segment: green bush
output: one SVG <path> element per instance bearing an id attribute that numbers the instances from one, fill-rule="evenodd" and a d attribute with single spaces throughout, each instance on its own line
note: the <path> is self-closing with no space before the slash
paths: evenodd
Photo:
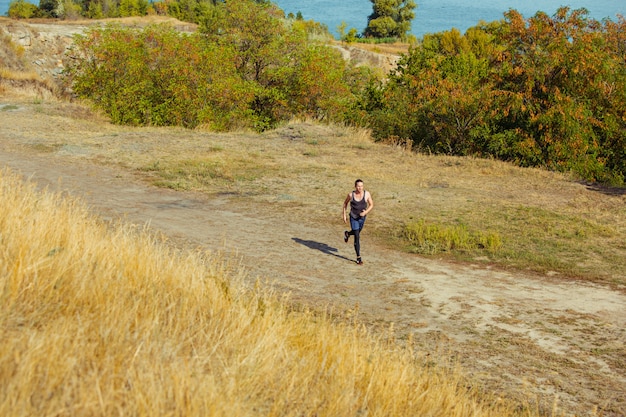
<path id="1" fill-rule="evenodd" d="M 9 18 L 20 19 L 28 19 L 35 16 L 38 10 L 37 6 L 31 3 L 24 0 L 14 0 L 10 2 L 7 14 Z"/>
<path id="2" fill-rule="evenodd" d="M 341 121 L 356 98 L 356 91 L 368 74 L 349 67 L 336 49 L 308 40 L 306 27 L 298 24 L 288 25 L 274 15 L 274 5 L 249 1 L 220 3 L 209 9 L 201 20 L 200 31 L 190 34 L 181 33 L 169 26 L 149 26 L 144 29 L 110 26 L 94 29 L 76 39 L 75 58 L 67 71 L 68 81 L 77 95 L 90 99 L 107 113 L 115 123 L 138 125 L 177 125 L 192 128 L 199 126 L 220 130 L 250 127 L 261 132 L 295 116 Z"/>
<path id="3" fill-rule="evenodd" d="M 364 36 L 368 38 L 386 38 L 390 37 L 402 39 L 405 39 L 411 28 L 411 22 L 415 15 L 414 10 L 417 6 L 413 0 L 370 0 L 373 5 L 373 9 L 372 13 L 368 18 L 368 24 L 364 32 Z"/>
<path id="4" fill-rule="evenodd" d="M 245 119 L 246 105 L 252 95 L 249 86 L 235 75 L 232 52 L 206 44 L 201 36 L 180 33 L 169 26 L 153 25 L 144 30 L 114 26 L 93 30 L 83 37 L 78 37 L 76 44 L 79 60 L 69 69 L 68 74 L 73 82 L 73 89 L 79 96 L 91 99 L 99 107 L 105 110 L 114 123 L 137 125 L 177 125 L 193 128 L 199 125 L 207 125 L 219 130 L 228 129 L 240 119 Z"/>
<path id="5" fill-rule="evenodd" d="M 387 82 L 378 85 L 379 94 L 364 94 L 358 107 L 368 109 L 368 123 L 376 139 L 383 140 L 393 137 L 412 141 L 417 150 L 439 153 L 493 157 L 526 166 L 537 166 L 564 172 L 572 172 L 582 179 L 619 184 L 624 183 L 626 172 L 626 59 L 623 53 L 623 34 L 626 29 L 626 21 L 621 17 L 618 22 L 606 20 L 601 23 L 589 18 L 585 9 L 573 11 L 562 8 L 551 18 L 541 12 L 527 20 L 513 10 L 507 12 L 505 20 L 472 28 L 462 35 L 456 30 L 426 36 L 402 58 Z"/>

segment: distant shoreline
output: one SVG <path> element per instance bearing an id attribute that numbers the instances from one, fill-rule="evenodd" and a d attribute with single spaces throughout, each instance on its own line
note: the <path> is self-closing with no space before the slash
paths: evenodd
<path id="1" fill-rule="evenodd" d="M 551 15 L 562 5 L 562 0 L 525 0 L 476 0 L 469 5 L 463 0 L 419 0 L 410 33 L 419 38 L 428 33 L 436 33 L 456 28 L 463 34 L 468 28 L 478 25 L 480 21 L 490 22 L 503 19 L 506 11 L 510 9 L 516 9 L 527 18 L 536 14 L 539 9 Z M 326 25 L 331 33 L 338 38 L 339 34 L 337 28 L 344 21 L 347 25 L 347 29 L 354 28 L 361 32 L 366 28 L 368 16 L 372 13 L 372 4 L 370 0 L 344 0 L 340 1 L 320 0 L 310 0 L 306 2 L 299 0 L 272 0 L 287 14 L 301 12 L 305 20 L 313 20 Z M 586 0 L 569 0 L 570 9 L 587 8 L 590 17 L 599 20 L 606 18 L 616 21 L 618 14 L 626 15 L 626 4 L 620 6 L 612 0 L 597 0 L 593 2 Z M 11 0 L 0 0 L 0 16 L 6 16 Z M 27 0 L 34 4 L 38 4 L 40 0 Z"/>

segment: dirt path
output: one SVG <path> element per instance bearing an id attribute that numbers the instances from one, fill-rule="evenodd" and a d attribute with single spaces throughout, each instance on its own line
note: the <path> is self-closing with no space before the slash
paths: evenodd
<path id="1" fill-rule="evenodd" d="M 342 225 L 312 225 L 287 219 L 283 210 L 272 211 L 271 204 L 256 212 L 247 206 L 245 199 L 227 194 L 211 198 L 197 194 L 171 191 L 146 185 L 136 174 L 99 165 L 63 152 L 44 155 L 20 150 L 10 142 L 16 135 L 3 123 L 0 113 L 0 167 L 7 166 L 43 186 L 81 197 L 96 213 L 105 218 L 122 218 L 136 223 L 149 225 L 174 239 L 237 256 L 250 272 L 250 279 L 268 279 L 278 290 L 291 292 L 291 300 L 319 308 L 330 306 L 343 314 L 358 312 L 359 319 L 380 328 L 388 328 L 392 322 L 400 340 L 411 334 L 421 352 L 436 361 L 458 362 L 477 383 L 500 395 L 524 401 L 548 414 L 554 402 L 568 415 L 589 416 L 626 416 L 626 360 L 624 346 L 626 339 L 626 295 L 622 292 L 593 284 L 486 269 L 476 265 L 443 263 L 378 247 L 368 239 L 366 226 L 363 239 L 365 267 L 355 265 L 352 245 L 342 241 Z"/>
<path id="2" fill-rule="evenodd" d="M 583 410 L 613 404 L 613 411 L 602 415 L 623 415 L 624 374 L 619 372 L 619 363 L 608 362 L 593 351 L 609 348 L 612 343 L 623 343 L 626 299 L 623 294 L 593 285 L 567 283 L 480 269 L 470 265 L 448 265 L 393 252 L 365 243 L 368 264 L 362 268 L 354 264 L 352 247 L 343 243 L 336 227 L 321 229 L 285 220 L 270 212 L 249 216 L 240 202 L 228 197 L 209 199 L 197 195 L 158 189 L 136 182 L 130 174 L 88 164 L 68 164 L 49 158 L 0 152 L 0 162 L 42 185 L 80 196 L 100 215 L 111 218 L 121 216 L 132 222 L 147 223 L 168 235 L 212 249 L 240 255 L 252 276 L 270 279 L 282 290 L 289 290 L 294 300 L 319 306 L 329 304 L 341 310 L 359 306 L 359 313 L 367 322 L 394 323 L 399 336 L 412 331 L 423 349 L 433 349 L 438 345 L 457 355 L 460 362 L 493 389 L 534 393 L 547 397 L 557 395 L 563 408 L 574 411 L 577 403 Z"/>

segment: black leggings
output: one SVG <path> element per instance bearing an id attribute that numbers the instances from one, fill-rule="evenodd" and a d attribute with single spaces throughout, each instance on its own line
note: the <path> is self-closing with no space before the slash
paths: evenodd
<path id="1" fill-rule="evenodd" d="M 351 230 L 348 235 L 353 235 L 354 237 L 354 246 L 357 258 L 358 257 L 360 257 L 360 233 L 361 229 L 357 229 L 355 230 Z"/>

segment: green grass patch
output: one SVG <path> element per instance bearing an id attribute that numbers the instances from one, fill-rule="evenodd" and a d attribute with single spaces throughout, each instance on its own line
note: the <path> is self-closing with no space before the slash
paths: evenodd
<path id="1" fill-rule="evenodd" d="M 443 252 L 458 251 L 468 252 L 485 251 L 491 253 L 497 252 L 502 247 L 502 241 L 498 233 L 484 232 L 477 230 L 470 230 L 466 225 L 448 225 L 429 223 L 421 219 L 420 221 L 407 224 L 403 230 L 403 237 L 409 242 L 411 251 L 416 253 L 432 255 Z"/>
<path id="2" fill-rule="evenodd" d="M 586 219 L 581 216 L 554 212 L 544 208 L 528 206 L 520 206 L 511 208 L 498 208 L 499 213 L 498 216 L 503 225 L 515 231 L 520 238 L 527 238 L 531 240 L 538 237 L 540 240 L 553 239 L 564 241 L 577 241 L 586 238 L 595 236 L 602 237 L 611 237 L 616 233 L 610 226 L 600 224 L 594 221 Z M 495 217 L 496 213 L 490 214 Z"/>
<path id="3" fill-rule="evenodd" d="M 140 170 L 156 174 L 159 178 L 155 183 L 159 186 L 180 190 L 188 190 L 202 188 L 210 183 L 221 182 L 231 183 L 235 180 L 232 171 L 225 163 L 218 160 L 202 159 L 188 159 L 190 160 L 172 161 L 156 161 Z"/>
<path id="4" fill-rule="evenodd" d="M 399 42 L 399 38 L 393 37 L 387 37 L 385 38 L 357 38 L 356 41 L 357 43 L 366 44 L 393 44 Z"/>
<path id="5" fill-rule="evenodd" d="M 609 225 L 596 222 L 578 214 L 560 213 L 537 207 L 519 206 L 518 207 L 500 208 L 498 212 L 490 214 L 497 229 L 502 231 L 505 243 L 498 256 L 502 261 L 519 267 L 530 267 L 540 271 L 551 270 L 565 272 L 576 275 L 595 275 L 599 265 L 614 257 L 615 246 L 606 244 L 618 237 L 618 233 Z M 626 261 L 614 259 L 610 262 L 617 268 L 626 268 Z M 616 270 L 603 272 L 618 272 Z"/>
<path id="6" fill-rule="evenodd" d="M 401 237 L 410 252 L 426 255 L 446 254 L 460 260 L 488 254 L 490 261 L 506 266 L 543 272 L 552 271 L 597 279 L 620 276 L 622 271 L 626 269 L 625 249 L 620 244 L 622 235 L 610 225 L 586 217 L 580 213 L 555 212 L 545 208 L 519 205 L 514 207 L 499 207 L 495 209 L 473 208 L 449 214 L 452 225 L 438 217 L 428 215 L 419 221 L 409 222 L 402 228 Z M 623 283 L 623 279 L 608 279 L 614 282 Z"/>

